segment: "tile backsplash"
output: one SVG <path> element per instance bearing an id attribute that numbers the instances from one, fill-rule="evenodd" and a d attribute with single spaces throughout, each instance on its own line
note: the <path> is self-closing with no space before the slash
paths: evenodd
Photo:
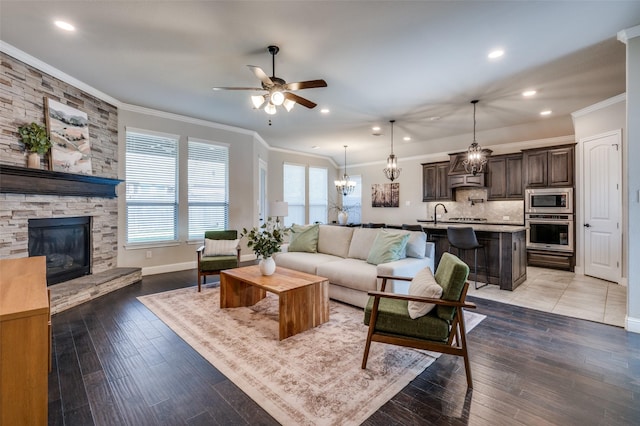
<path id="1" fill-rule="evenodd" d="M 486 218 L 489 223 L 494 223 L 515 224 L 522 225 L 524 222 L 524 200 L 494 201 L 487 201 L 487 188 L 460 188 L 455 190 L 455 201 L 445 201 L 441 202 L 446 206 L 448 213 L 444 213 L 443 209 L 438 208 L 438 214 L 442 215 L 437 219 L 445 221 L 449 218 L 459 217 L 480 218 Z M 433 220 L 434 206 L 439 202 L 427 202 L 425 214 L 428 220 Z M 470 199 L 475 200 L 483 200 L 482 202 L 478 201 L 471 202 Z"/>

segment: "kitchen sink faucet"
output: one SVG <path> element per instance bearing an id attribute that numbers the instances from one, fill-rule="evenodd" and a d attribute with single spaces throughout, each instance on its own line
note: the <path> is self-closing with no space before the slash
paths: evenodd
<path id="1" fill-rule="evenodd" d="M 444 213 L 448 213 L 448 212 L 445 205 L 442 203 L 437 203 L 434 208 L 434 225 L 437 225 L 437 208 L 438 206 L 442 206 L 444 210 Z"/>

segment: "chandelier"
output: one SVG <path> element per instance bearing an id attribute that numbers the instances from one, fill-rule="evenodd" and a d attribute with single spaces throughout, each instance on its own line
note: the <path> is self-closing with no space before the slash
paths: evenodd
<path id="1" fill-rule="evenodd" d="M 253 105 L 258 110 L 262 105 L 266 103 L 263 109 L 267 114 L 271 115 L 275 115 L 277 112 L 276 106 L 283 106 L 287 112 L 291 111 L 294 106 L 295 106 L 295 102 L 289 99 L 286 99 L 282 91 L 273 88 L 271 92 L 264 95 L 255 95 L 251 96 L 251 100 Z"/>
<path id="2" fill-rule="evenodd" d="M 335 180 L 334 183 L 336 187 L 337 192 L 341 193 L 343 196 L 347 196 L 348 194 L 352 193 L 355 188 L 356 184 L 355 182 L 351 180 L 347 173 L 347 169 L 346 154 L 347 145 L 344 145 L 345 152 L 344 157 L 344 174 L 340 180 Z"/>
<path id="3" fill-rule="evenodd" d="M 473 118 L 473 142 L 469 147 L 467 153 L 467 158 L 463 162 L 466 171 L 475 175 L 483 171 L 483 168 L 487 161 L 486 155 L 476 141 L 476 104 L 480 101 L 476 100 L 471 101 L 474 107 Z"/>
<path id="4" fill-rule="evenodd" d="M 391 126 L 391 152 L 387 159 L 387 167 L 383 171 L 386 177 L 392 182 L 399 177 L 400 173 L 402 169 L 397 167 L 397 158 L 393 152 L 393 126 L 396 120 L 390 120 Z"/>

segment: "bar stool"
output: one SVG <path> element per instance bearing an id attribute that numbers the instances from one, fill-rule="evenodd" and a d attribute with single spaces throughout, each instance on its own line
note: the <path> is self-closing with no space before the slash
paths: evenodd
<path id="1" fill-rule="evenodd" d="M 488 274 L 489 268 L 485 246 L 478 243 L 475 232 L 472 227 L 448 227 L 447 233 L 449 244 L 449 252 L 451 252 L 451 247 L 455 247 L 458 251 L 458 258 L 459 256 L 460 250 L 474 250 L 474 286 L 476 290 L 487 285 L 489 280 Z M 479 287 L 477 284 L 477 251 L 480 247 L 483 249 L 485 260 L 485 271 L 487 283 Z"/>

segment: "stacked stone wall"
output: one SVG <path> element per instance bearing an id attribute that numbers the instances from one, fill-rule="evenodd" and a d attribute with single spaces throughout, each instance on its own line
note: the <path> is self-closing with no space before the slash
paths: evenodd
<path id="1" fill-rule="evenodd" d="M 17 130 L 19 126 L 34 121 L 45 125 L 45 98 L 51 98 L 88 114 L 91 149 L 92 175 L 117 179 L 118 164 L 117 159 L 118 146 L 117 111 L 116 107 L 18 60 L 0 52 L 0 163 L 15 166 L 26 167 L 26 158 Z M 40 218 L 92 216 L 92 272 L 97 273 L 117 267 L 117 240 L 118 208 L 116 199 L 93 197 L 81 197 L 11 194 L 0 193 L 0 258 L 24 257 L 28 255 L 28 218 Z M 43 168 L 48 168 L 48 158 L 43 158 Z"/>

